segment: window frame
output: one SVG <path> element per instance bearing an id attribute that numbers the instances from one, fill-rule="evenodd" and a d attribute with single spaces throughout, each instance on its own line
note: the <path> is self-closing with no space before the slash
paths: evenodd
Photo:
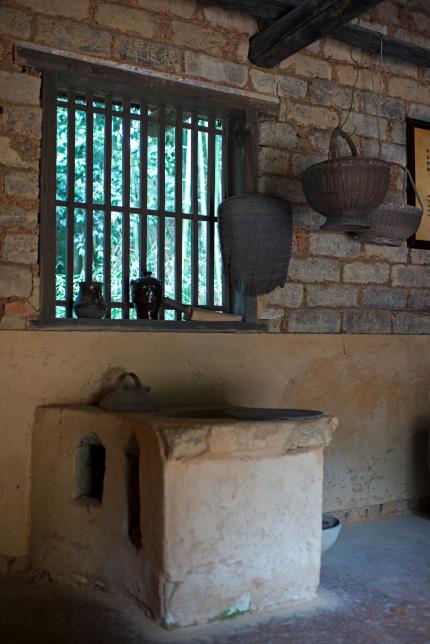
<path id="1" fill-rule="evenodd" d="M 406 149 L 407 157 L 406 166 L 410 171 L 413 181 L 416 182 L 416 168 L 415 145 L 415 129 L 430 130 L 430 121 L 425 121 L 407 117 L 406 120 Z M 417 239 L 415 234 L 407 240 L 408 247 L 413 248 L 430 250 L 430 239 L 428 240 Z M 410 205 L 416 206 L 416 198 L 414 190 L 409 181 L 408 180 L 407 189 L 407 200 Z"/>
<path id="2" fill-rule="evenodd" d="M 41 307 L 40 318 L 33 323 L 36 327 L 80 328 L 84 327 L 98 330 L 119 328 L 157 330 L 246 330 L 261 329 L 257 322 L 257 300 L 229 288 L 229 311 L 243 315 L 243 322 L 224 322 L 220 323 L 164 320 L 94 320 L 70 318 L 55 318 L 55 278 L 56 240 L 55 221 L 51 213 L 55 211 L 56 159 L 56 146 L 51 144 L 56 131 L 56 96 L 58 79 L 63 83 L 72 77 L 74 88 L 78 77 L 81 90 L 89 88 L 92 93 L 109 91 L 129 92 L 132 100 L 148 101 L 156 93 L 156 102 L 180 103 L 184 110 L 201 109 L 206 103 L 222 117 L 229 119 L 228 155 L 229 160 L 227 196 L 248 192 L 256 191 L 258 179 L 257 166 L 257 125 L 259 109 L 263 108 L 267 111 L 268 106 L 233 93 L 215 90 L 171 80 L 161 81 L 145 75 L 144 71 L 134 72 L 104 64 L 92 63 L 82 60 L 19 46 L 17 54 L 33 67 L 42 72 L 42 143 L 40 207 L 40 265 L 41 285 L 40 289 Z"/>

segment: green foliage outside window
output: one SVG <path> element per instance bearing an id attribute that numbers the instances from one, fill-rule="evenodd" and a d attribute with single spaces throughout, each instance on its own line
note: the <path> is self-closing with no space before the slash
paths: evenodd
<path id="1" fill-rule="evenodd" d="M 105 211 L 96 208 L 105 204 L 104 154 L 105 118 L 104 113 L 93 113 L 93 280 L 103 282 L 104 235 Z M 169 212 L 175 213 L 175 174 L 176 128 L 166 125 L 165 132 L 164 179 L 165 183 L 165 295 L 175 298 L 175 218 L 167 216 Z M 149 211 L 158 209 L 159 155 L 158 143 L 159 123 L 148 121 L 147 201 L 145 215 L 147 223 L 147 268 L 157 277 L 159 242 L 159 218 Z M 75 202 L 86 204 L 86 178 L 87 113 L 83 110 L 75 109 Z M 112 124 L 111 200 L 112 206 L 123 207 L 123 119 L 113 111 Z M 67 175 L 68 143 L 67 135 L 69 114 L 66 102 L 64 107 L 57 107 L 57 200 L 66 201 L 68 196 Z M 122 237 L 123 216 L 121 212 L 111 211 L 111 298 L 113 302 L 122 302 Z M 73 296 L 77 295 L 79 282 L 85 280 L 86 226 L 86 208 L 75 208 L 74 221 Z M 67 208 L 57 205 L 57 237 L 56 300 L 65 300 L 66 294 Z M 140 143 L 140 120 L 131 118 L 130 133 L 130 207 L 141 208 Z M 207 215 L 208 189 L 208 132 L 198 131 L 198 215 Z M 184 213 L 192 214 L 191 189 L 191 130 L 184 128 L 182 132 L 182 203 L 178 207 Z M 182 302 L 191 303 L 191 262 L 192 222 L 183 217 L 182 222 Z M 199 304 L 207 304 L 206 263 L 207 241 L 207 221 L 198 221 L 199 251 Z M 140 250 L 140 214 L 130 213 L 130 280 L 139 276 Z M 215 209 L 222 198 L 222 136 L 218 133 L 215 137 Z M 214 268 L 215 306 L 222 306 L 222 269 L 218 233 L 216 229 Z M 122 318 L 121 308 L 112 310 L 112 317 Z M 64 311 L 59 306 L 56 317 L 64 317 Z"/>

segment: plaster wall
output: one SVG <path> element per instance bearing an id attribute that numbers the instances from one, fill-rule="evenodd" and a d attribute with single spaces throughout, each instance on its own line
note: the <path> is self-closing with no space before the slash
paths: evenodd
<path id="1" fill-rule="evenodd" d="M 0 333 L 0 554 L 17 557 L 27 555 L 29 529 L 31 442 L 35 408 L 45 404 L 94 402 L 98 397 L 103 376 L 116 367 L 135 371 L 145 383 L 152 385 L 154 394 L 160 403 L 178 404 L 215 402 L 249 405 L 302 407 L 321 409 L 339 418 L 339 427 L 325 455 L 324 506 L 327 510 L 354 510 L 405 499 L 430 496 L 430 482 L 426 467 L 426 433 L 430 423 L 430 364 L 428 360 L 430 341 L 429 336 L 411 336 L 228 334 L 9 331 Z"/>

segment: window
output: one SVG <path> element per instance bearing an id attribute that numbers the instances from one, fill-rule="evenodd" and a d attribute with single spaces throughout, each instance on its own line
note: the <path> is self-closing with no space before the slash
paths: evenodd
<path id="1" fill-rule="evenodd" d="M 185 111 L 178 107 L 121 100 L 105 95 L 58 90 L 56 102 L 56 317 L 71 317 L 80 281 L 97 281 L 103 283 L 108 318 L 135 318 L 135 311 L 130 306 L 129 282 L 148 270 L 163 283 L 165 296 L 189 304 L 225 308 L 221 255 L 216 214 L 217 207 L 223 197 L 223 160 L 227 123 L 213 114 Z M 162 311 L 161 315 L 172 320 L 175 311 Z"/>
<path id="2" fill-rule="evenodd" d="M 184 304 L 242 313 L 249 309 L 240 294 L 232 292 L 223 274 L 216 208 L 223 198 L 246 190 L 251 165 L 244 149 L 249 140 L 247 124 L 253 111 L 223 105 L 210 92 L 159 86 L 131 72 L 123 73 L 74 61 L 54 60 L 52 55 L 30 52 L 43 69 L 43 114 L 41 248 L 42 318 L 48 321 L 74 318 L 73 306 L 81 281 L 97 281 L 103 283 L 103 295 L 107 305 L 107 320 L 98 321 L 101 326 L 108 321 L 135 319 L 136 313 L 130 302 L 130 281 L 148 270 L 161 281 L 166 296 Z M 173 322 L 181 320 L 182 313 L 162 307 L 159 319 Z"/>

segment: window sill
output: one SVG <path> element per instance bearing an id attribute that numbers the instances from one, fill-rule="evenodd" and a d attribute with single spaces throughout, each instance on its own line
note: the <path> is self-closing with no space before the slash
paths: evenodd
<path id="1" fill-rule="evenodd" d="M 208 322 L 186 321 L 142 320 L 113 320 L 79 319 L 32 320 L 28 327 L 33 330 L 72 331 L 91 331 L 102 332 L 106 331 L 135 332 L 177 332 L 235 333 L 266 332 L 265 323 L 229 322 Z"/>

